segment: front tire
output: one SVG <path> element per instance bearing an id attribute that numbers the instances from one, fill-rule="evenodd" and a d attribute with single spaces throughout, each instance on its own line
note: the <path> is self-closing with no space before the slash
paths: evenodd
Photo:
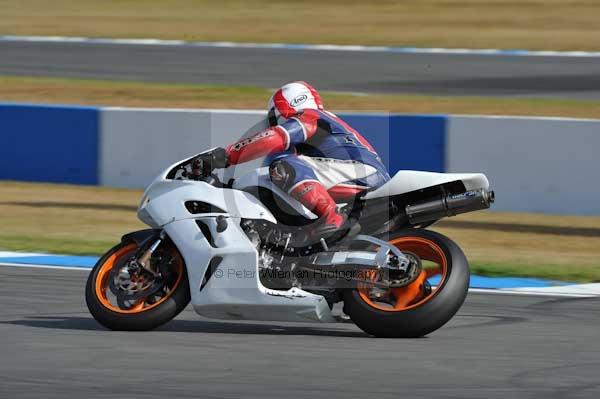
<path id="1" fill-rule="evenodd" d="M 420 277 L 408 286 L 389 290 L 387 303 L 380 302 L 369 295 L 368 287 L 343 291 L 344 312 L 364 331 L 377 337 L 412 338 L 424 336 L 438 329 L 448 322 L 462 306 L 468 291 L 470 276 L 468 262 L 462 250 L 450 239 L 436 232 L 420 229 L 411 229 L 390 234 L 387 239 L 401 250 L 416 254 L 422 259 L 436 266 L 422 271 Z M 435 289 L 430 287 L 436 285 Z"/>
<path id="2" fill-rule="evenodd" d="M 151 330 L 169 321 L 179 314 L 187 305 L 190 301 L 189 285 L 185 265 L 181 256 L 175 246 L 170 243 L 162 244 L 164 253 L 173 257 L 168 270 L 173 273 L 165 284 L 160 293 L 155 293 L 150 297 L 141 298 L 126 304 L 122 301 L 116 301 L 110 297 L 110 279 L 114 278 L 110 271 L 118 268 L 138 250 L 138 244 L 132 241 L 120 243 L 108 251 L 96 264 L 89 275 L 86 286 L 85 295 L 88 308 L 93 317 L 102 325 L 112 330 L 125 330 L 134 331 Z"/>

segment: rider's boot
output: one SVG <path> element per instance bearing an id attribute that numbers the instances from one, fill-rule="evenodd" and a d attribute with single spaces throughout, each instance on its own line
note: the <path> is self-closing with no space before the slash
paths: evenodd
<path id="1" fill-rule="evenodd" d="M 311 230 L 311 237 L 318 239 L 323 238 L 330 243 L 339 240 L 355 230 L 358 225 L 354 222 L 349 222 L 347 215 L 339 212 L 335 202 L 323 185 L 316 181 L 307 181 L 299 184 L 290 191 L 290 195 L 300 202 L 309 210 L 319 217 L 320 224 Z"/>

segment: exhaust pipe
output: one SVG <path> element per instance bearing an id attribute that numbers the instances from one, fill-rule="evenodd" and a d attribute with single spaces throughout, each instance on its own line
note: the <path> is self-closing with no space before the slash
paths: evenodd
<path id="1" fill-rule="evenodd" d="M 438 220 L 445 217 L 454 216 L 460 214 L 489 208 L 495 200 L 495 196 L 494 191 L 485 189 L 466 191 L 465 193 L 448 195 L 432 200 L 412 205 L 407 205 L 405 209 L 406 214 L 410 223 L 415 225 Z"/>

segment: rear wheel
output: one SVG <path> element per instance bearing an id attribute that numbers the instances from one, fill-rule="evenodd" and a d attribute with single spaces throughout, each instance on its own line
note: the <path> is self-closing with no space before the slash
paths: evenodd
<path id="1" fill-rule="evenodd" d="M 169 242 L 161 244 L 150 260 L 160 273 L 156 276 L 143 271 L 136 273 L 128 273 L 127 263 L 139 248 L 135 242 L 123 242 L 109 250 L 96 264 L 89 275 L 86 287 L 86 302 L 91 314 L 101 324 L 110 329 L 117 330 L 151 330 L 169 321 L 182 311 L 190 301 L 189 285 L 184 261 L 175 246 Z"/>
<path id="2" fill-rule="evenodd" d="M 420 337 L 435 331 L 451 319 L 462 305 L 467 294 L 470 277 L 468 263 L 462 250 L 450 239 L 436 232 L 420 229 L 413 229 L 390 234 L 388 238 L 389 243 L 394 245 L 401 251 L 415 255 L 422 261 L 423 267 L 416 279 L 407 286 L 383 290 L 370 284 L 361 284 L 354 290 L 348 290 L 343 293 L 345 313 L 362 329 L 369 334 L 380 337 Z"/>

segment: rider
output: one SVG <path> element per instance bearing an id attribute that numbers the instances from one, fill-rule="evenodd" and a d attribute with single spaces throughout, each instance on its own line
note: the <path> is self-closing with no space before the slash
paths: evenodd
<path id="1" fill-rule="evenodd" d="M 298 81 L 284 85 L 273 94 L 268 103 L 268 113 L 270 128 L 240 140 L 226 147 L 215 149 L 202 159 L 213 168 L 220 168 L 238 164 L 266 156 L 272 182 L 301 203 L 323 221 L 319 228 L 312 232 L 316 235 L 329 235 L 345 229 L 346 215 L 338 211 L 335 200 L 342 201 L 351 199 L 362 192 L 379 187 L 390 178 L 378 154 L 362 135 L 334 114 L 325 110 L 319 93 L 306 82 Z"/>

